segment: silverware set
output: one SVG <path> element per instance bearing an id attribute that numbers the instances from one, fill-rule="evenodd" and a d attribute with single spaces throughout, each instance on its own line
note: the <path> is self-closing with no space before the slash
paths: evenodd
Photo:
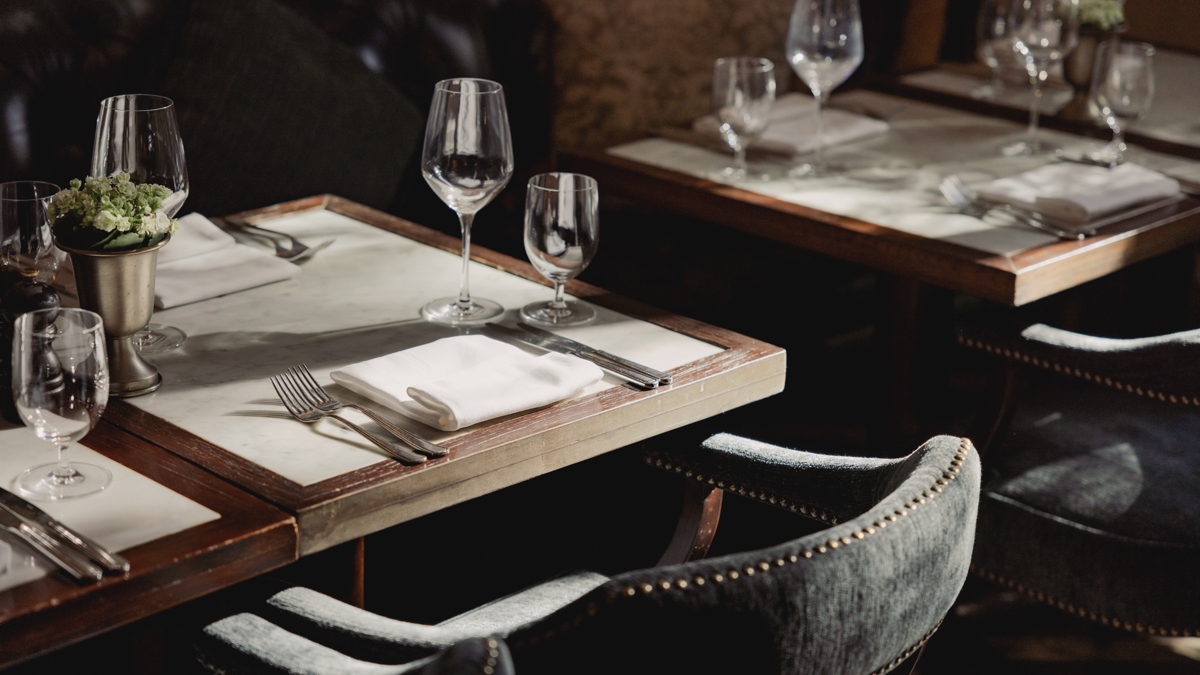
<path id="1" fill-rule="evenodd" d="M 668 373 L 663 372 L 541 329 L 521 322 L 518 330 L 494 323 L 484 324 L 484 330 L 500 337 L 514 340 L 546 350 L 575 356 L 594 363 L 604 370 L 642 388 L 650 389 L 672 382 L 672 376 Z"/>
<path id="2" fill-rule="evenodd" d="M 943 179 L 939 186 L 940 191 L 950 205 L 963 214 L 977 218 L 981 218 L 992 210 L 1002 210 L 1024 225 L 1053 235 L 1065 240 L 1081 240 L 1096 233 L 1093 228 L 1082 228 L 1076 231 L 1067 230 L 1048 223 L 1041 214 L 1012 205 L 992 202 L 982 199 L 955 175 L 950 175 Z"/>
<path id="3" fill-rule="evenodd" d="M 315 379 L 305 365 L 301 364 L 271 378 L 272 385 L 288 412 L 296 419 L 304 423 L 313 424 L 326 417 L 337 420 L 358 433 L 395 459 L 408 464 L 422 463 L 429 457 L 441 457 L 447 454 L 447 449 L 392 424 L 371 410 L 353 403 L 344 403 L 333 398 Z M 422 454 L 418 454 L 408 449 L 381 439 L 336 413 L 345 407 L 363 413 L 386 430 Z"/>
<path id="4" fill-rule="evenodd" d="M 333 243 L 337 238 L 330 238 L 312 246 L 308 246 L 289 234 L 275 230 L 271 230 L 246 223 L 237 223 L 221 218 L 212 218 L 223 229 L 247 234 L 266 241 L 275 247 L 275 256 L 291 262 L 297 262 L 313 255 Z"/>
<path id="5" fill-rule="evenodd" d="M 79 581 L 99 581 L 106 572 L 118 574 L 126 572 L 130 569 L 130 563 L 122 556 L 112 553 L 96 542 L 61 523 L 39 508 L 7 490 L 0 489 L 0 529 L 14 534 Z"/>

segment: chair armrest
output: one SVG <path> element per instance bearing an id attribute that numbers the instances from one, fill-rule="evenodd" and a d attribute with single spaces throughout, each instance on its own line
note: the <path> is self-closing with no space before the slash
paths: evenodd
<path id="1" fill-rule="evenodd" d="M 1105 338 L 1080 334 L 1036 323 L 1025 329 L 1017 341 L 1010 343 L 985 339 L 960 337 L 960 342 L 966 346 L 984 350 L 1013 360 L 1136 394 L 1174 403 L 1200 406 L 1200 329 L 1159 336 L 1130 339 Z"/>
<path id="2" fill-rule="evenodd" d="M 695 481 L 740 495 L 757 499 L 792 512 L 832 524 L 846 521 L 859 515 L 896 488 L 913 456 L 896 459 L 862 458 L 820 454 L 790 449 L 728 434 L 718 434 L 705 441 L 700 448 L 686 451 L 647 450 L 646 457 L 648 462 L 662 469 L 679 473 Z"/>

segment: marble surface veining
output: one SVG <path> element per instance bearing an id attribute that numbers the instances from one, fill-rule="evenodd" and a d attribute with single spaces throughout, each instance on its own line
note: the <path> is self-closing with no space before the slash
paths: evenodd
<path id="1" fill-rule="evenodd" d="M 977 188 L 994 179 L 1020 173 L 1054 161 L 1051 157 L 1003 157 L 999 150 L 1005 144 L 1024 137 L 1025 125 L 862 90 L 833 97 L 833 106 L 886 119 L 892 128 L 884 135 L 828 149 L 828 159 L 844 163 L 850 169 L 841 177 L 795 181 L 785 175 L 793 163 L 766 160 L 758 165 L 770 179 L 737 183 L 741 189 L 929 238 L 944 240 L 984 252 L 1005 255 L 1055 242 L 1057 237 L 1018 224 L 1001 212 L 993 212 L 981 219 L 959 214 L 948 205 L 937 187 L 946 175 L 957 174 L 969 187 Z M 730 163 L 729 155 L 660 138 L 650 138 L 608 149 L 612 155 L 713 180 L 724 180 L 718 172 Z M 1200 162 L 1130 147 L 1129 161 L 1184 179 L 1200 181 Z M 1039 133 L 1073 151 L 1097 149 L 1101 141 L 1043 129 Z"/>
<path id="2" fill-rule="evenodd" d="M 56 519 L 90 537 L 110 550 L 121 551 L 220 518 L 220 514 L 189 499 L 119 463 L 74 442 L 69 449 L 69 459 L 103 466 L 113 474 L 110 487 L 96 494 L 60 501 L 34 501 L 38 506 Z M 38 439 L 30 429 L 0 423 L 0 484 L 10 491 L 16 478 L 28 468 L 57 461 L 54 445 Z M 56 569 L 13 535 L 0 531 L 0 537 L 13 544 L 13 556 L 8 574 L 0 574 L 0 590 L 35 580 Z"/>
<path id="3" fill-rule="evenodd" d="M 369 406 L 391 421 L 436 442 L 507 419 L 503 418 L 455 432 L 438 431 L 359 397 L 331 382 L 329 372 L 340 367 L 459 333 L 459 329 L 427 323 L 419 317 L 419 308 L 430 299 L 457 294 L 461 257 L 328 211 L 315 209 L 262 223 L 310 242 L 336 237 L 334 244 L 302 263 L 302 275 L 290 280 L 155 313 L 153 321 L 181 327 L 189 336 L 182 348 L 149 358 L 162 372 L 165 382 L 159 392 L 128 400 L 139 407 L 303 486 L 391 459 L 361 437 L 330 419 L 309 426 L 289 418 L 268 379 L 294 365 L 306 363 L 317 379 L 335 397 Z M 560 334 L 661 370 L 669 370 L 721 351 L 721 348 L 597 306 L 599 317 L 591 326 L 562 330 Z M 552 297 L 552 289 L 485 265 L 471 263 L 471 293 L 494 300 L 507 308 L 501 321 L 513 326 L 520 306 Z M 388 434 L 358 413 L 345 410 L 346 417 L 386 438 Z M 579 395 L 585 395 L 620 384 L 620 380 L 608 376 Z"/>

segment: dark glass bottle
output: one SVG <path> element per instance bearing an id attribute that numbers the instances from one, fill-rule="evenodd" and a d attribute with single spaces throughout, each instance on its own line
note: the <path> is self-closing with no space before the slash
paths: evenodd
<path id="1" fill-rule="evenodd" d="M 18 414 L 14 403 L 11 384 L 12 372 L 13 331 L 16 318 L 23 313 L 40 309 L 60 308 L 61 303 L 57 292 L 49 285 L 31 281 L 19 280 L 8 288 L 0 302 L 0 416 L 10 422 L 20 424 L 21 420 Z"/>

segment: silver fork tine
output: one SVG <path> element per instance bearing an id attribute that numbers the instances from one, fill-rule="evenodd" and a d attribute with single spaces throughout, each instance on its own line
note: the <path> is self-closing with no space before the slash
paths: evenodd
<path id="1" fill-rule="evenodd" d="M 276 391 L 280 399 L 284 404 L 288 412 L 294 417 L 298 418 L 301 412 L 294 404 L 287 394 L 282 388 L 277 376 L 270 377 L 272 385 Z"/>
<path id="2" fill-rule="evenodd" d="M 289 367 L 285 375 L 291 385 L 293 385 L 310 407 L 316 407 L 323 402 L 323 398 L 314 391 L 313 388 L 306 383 L 303 376 L 296 367 Z"/>

